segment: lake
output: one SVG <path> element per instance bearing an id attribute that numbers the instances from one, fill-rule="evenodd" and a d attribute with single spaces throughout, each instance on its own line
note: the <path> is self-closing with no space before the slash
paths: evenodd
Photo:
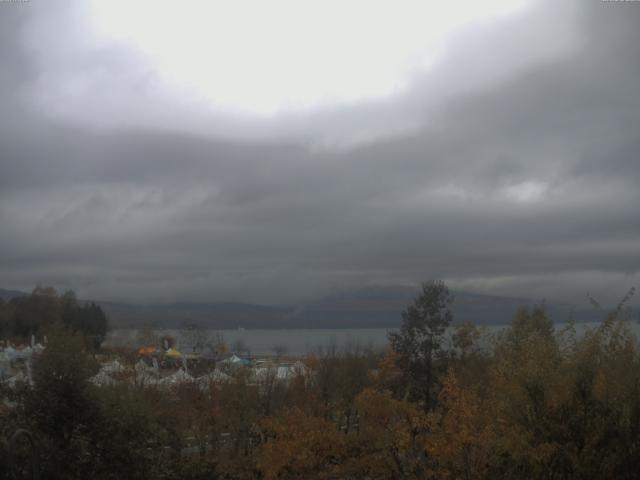
<path id="1" fill-rule="evenodd" d="M 195 337 L 200 336 L 205 344 L 214 339 L 217 334 L 221 334 L 228 346 L 233 347 L 239 343 L 244 344 L 249 352 L 254 355 L 272 355 L 277 347 L 282 347 L 289 355 L 302 355 L 335 345 L 338 350 L 352 345 L 366 346 L 378 350 L 384 349 L 388 343 L 387 334 L 392 329 L 376 328 L 369 329 L 285 329 L 281 330 L 271 329 L 202 330 L 195 334 L 191 331 L 160 329 L 153 332 L 158 337 L 168 335 L 177 339 L 177 348 L 188 350 Z M 143 343 L 140 338 L 140 331 L 135 329 L 117 329 L 109 332 L 105 342 L 105 346 L 139 346 Z M 599 322 L 576 323 L 576 330 L 580 333 L 597 326 Z M 491 325 L 486 327 L 486 332 L 490 335 L 503 329 L 506 325 Z M 640 338 L 640 325 L 633 321 L 630 325 L 635 335 Z M 557 331 L 567 326 L 563 323 L 556 323 Z"/>
<path id="2" fill-rule="evenodd" d="M 375 349 L 382 349 L 387 343 L 387 329 L 372 328 L 374 329 L 294 329 L 278 330 L 274 329 L 218 330 L 202 330 L 202 336 L 206 339 L 215 339 L 217 334 L 221 334 L 226 344 L 232 347 L 240 342 L 244 344 L 253 355 L 273 355 L 276 347 L 282 347 L 288 354 L 297 355 L 302 355 L 335 345 L 338 349 L 342 349 L 349 345 L 369 346 Z M 139 336 L 141 331 L 133 329 L 119 329 L 109 332 L 104 345 L 121 346 L 129 345 L 134 346 L 140 345 Z M 177 339 L 177 349 L 187 349 L 195 334 L 181 330 L 157 330 L 153 332 L 158 336 L 168 335 Z"/>

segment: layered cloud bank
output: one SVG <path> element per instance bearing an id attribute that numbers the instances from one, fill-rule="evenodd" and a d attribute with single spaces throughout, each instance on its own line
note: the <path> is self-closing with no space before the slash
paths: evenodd
<path id="1" fill-rule="evenodd" d="M 613 302 L 639 280 L 640 252 L 640 90 L 639 44 L 640 3 L 532 2 L 507 15 L 471 22 L 444 35 L 428 65 L 414 69 L 396 90 L 379 95 L 311 102 L 302 106 L 258 112 L 218 104 L 198 90 L 167 81 L 157 60 L 129 41 L 96 32 L 87 9 L 77 2 L 33 2 L 0 5 L 0 105 L 0 277 L 5 287 L 28 288 L 38 281 L 76 290 L 83 296 L 133 301 L 240 300 L 268 303 L 293 302 L 349 287 L 377 284 L 411 284 L 427 278 L 445 278 L 456 288 L 481 292 L 574 301 L 589 291 Z M 242 78 L 248 92 L 259 88 L 261 78 Z M 217 57 L 202 55 L 201 64 L 215 63 Z M 230 45 L 225 54 L 241 54 Z M 268 78 L 286 78 L 285 70 Z"/>

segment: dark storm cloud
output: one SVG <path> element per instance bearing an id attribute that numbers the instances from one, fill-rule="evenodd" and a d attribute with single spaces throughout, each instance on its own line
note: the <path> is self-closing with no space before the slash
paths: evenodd
<path id="1" fill-rule="evenodd" d="M 562 299 L 582 297 L 587 289 L 614 298 L 640 278 L 639 152 L 640 96 L 639 30 L 640 5 L 615 3 L 573 4 L 570 11 L 553 11 L 551 2 L 537 5 L 529 29 L 562 15 L 575 16 L 571 32 L 549 32 L 547 42 L 570 34 L 579 40 L 563 53 L 532 59 L 488 82 L 466 78 L 498 69 L 493 54 L 508 64 L 533 41 L 514 26 L 505 25 L 500 42 L 519 32 L 520 37 L 500 53 L 486 50 L 497 41 L 491 31 L 471 42 L 463 36 L 437 70 L 415 78 L 413 87 L 399 98 L 273 120 L 270 125 L 247 121 L 246 128 L 256 135 L 219 135 L 220 117 L 210 120 L 211 134 L 203 134 L 201 118 L 175 128 L 163 122 L 103 129 L 48 110 L 49 102 L 39 103 L 43 78 L 65 79 L 65 71 L 119 65 L 118 80 L 105 95 L 115 98 L 128 94 L 123 86 L 153 81 L 128 53 L 106 47 L 100 56 L 45 65 L 31 47 L 38 36 L 25 40 L 31 15 L 28 9 L 0 5 L 1 103 L 7 107 L 0 125 L 0 275 L 6 287 L 28 288 L 38 281 L 76 289 L 82 295 L 143 301 L 185 299 L 281 302 L 320 295 L 334 289 L 371 284 L 413 283 L 429 277 L 446 277 L 456 287 L 480 291 Z M 96 123 L 117 124 L 119 112 L 102 108 L 99 91 L 95 103 L 86 104 L 85 117 L 104 116 Z M 244 124 L 232 118 L 233 130 Z M 72 112 L 84 105 L 68 105 Z"/>

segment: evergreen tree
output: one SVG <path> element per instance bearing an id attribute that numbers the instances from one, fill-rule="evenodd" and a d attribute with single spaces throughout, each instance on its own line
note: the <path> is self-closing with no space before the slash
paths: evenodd
<path id="1" fill-rule="evenodd" d="M 453 296 L 443 281 L 437 280 L 423 283 L 421 292 L 414 302 L 406 308 L 402 314 L 402 324 L 399 332 L 390 332 L 389 337 L 392 349 L 398 354 L 399 366 L 403 372 L 409 395 L 415 399 L 423 402 L 425 411 L 430 409 L 432 404 L 433 388 L 436 379 L 434 362 L 441 348 L 443 336 L 453 317 L 450 307 L 453 301 Z"/>

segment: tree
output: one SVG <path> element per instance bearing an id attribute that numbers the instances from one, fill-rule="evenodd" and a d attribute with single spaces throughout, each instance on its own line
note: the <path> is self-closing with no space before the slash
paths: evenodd
<path id="1" fill-rule="evenodd" d="M 358 414 L 354 404 L 357 395 L 369 386 L 370 380 L 368 373 L 371 363 L 375 364 L 371 359 L 368 351 L 360 348 L 358 344 L 350 344 L 345 350 L 338 359 L 336 373 L 336 397 L 338 410 L 340 415 L 339 428 L 343 430 L 348 435 Z"/>
<path id="2" fill-rule="evenodd" d="M 425 447 L 428 437 L 428 416 L 421 412 L 414 403 L 392 398 L 390 392 L 366 388 L 356 397 L 355 404 L 359 413 L 359 427 L 356 434 L 344 437 L 353 441 L 349 452 L 349 460 L 345 462 L 343 478 L 368 478 L 377 480 L 388 479 L 427 479 L 428 458 Z"/>
<path id="3" fill-rule="evenodd" d="M 277 344 L 272 347 L 272 350 L 275 355 L 279 358 L 287 353 L 288 350 L 286 346 L 282 344 Z"/>
<path id="4" fill-rule="evenodd" d="M 167 466 L 163 460 L 167 436 L 165 431 L 159 425 L 155 410 L 151 407 L 150 402 L 145 396 L 146 392 L 129 388 L 125 385 L 104 386 L 93 392 L 98 409 L 99 415 L 88 425 L 93 454 L 93 476 L 84 478 L 103 479 L 122 478 L 164 478 L 162 475 Z"/>
<path id="5" fill-rule="evenodd" d="M 197 323 L 189 323 L 187 322 L 183 324 L 180 339 L 181 350 L 184 352 L 195 353 L 199 353 L 203 352 L 206 346 L 211 344 L 213 340 L 210 336 L 207 330 Z"/>
<path id="6" fill-rule="evenodd" d="M 325 348 L 319 348 L 317 356 L 309 359 L 315 374 L 315 383 L 324 412 L 324 419 L 330 418 L 332 404 L 335 402 L 337 378 L 336 372 L 338 360 L 336 343 L 332 343 Z"/>
<path id="7" fill-rule="evenodd" d="M 14 297 L 5 308 L 0 308 L 0 328 L 4 331 L 3 335 L 20 337 L 27 340 L 33 335 L 42 335 L 46 330 L 54 325 L 60 324 L 70 332 L 82 334 L 87 342 L 94 350 L 98 349 L 105 338 L 108 328 L 107 318 L 101 307 L 93 303 L 81 305 L 78 301 L 74 292 L 70 290 L 61 295 L 52 287 L 36 286 L 30 295 L 21 297 Z"/>
<path id="8" fill-rule="evenodd" d="M 30 295 L 22 297 L 15 297 L 10 300 L 10 304 L 12 308 L 11 324 L 12 330 L 11 334 L 27 339 L 32 335 L 36 335 L 41 334 L 43 330 L 57 323 L 61 320 L 60 298 L 54 288 L 39 286 L 35 287 Z"/>
<path id="9" fill-rule="evenodd" d="M 311 478 L 341 478 L 337 471 L 345 456 L 345 439 L 336 429 L 334 424 L 326 419 L 309 415 L 298 409 L 291 409 L 283 412 L 277 416 L 264 419 L 261 423 L 263 435 L 267 440 L 259 448 L 256 456 L 257 460 L 257 466 L 267 480 Z"/>
<path id="10" fill-rule="evenodd" d="M 451 336 L 452 340 L 452 345 L 455 350 L 455 354 L 464 359 L 466 357 L 477 352 L 478 348 L 478 344 L 481 338 L 482 332 L 474 323 L 467 321 L 457 327 Z"/>
<path id="11" fill-rule="evenodd" d="M 458 478 L 463 479 L 486 478 L 491 456 L 491 450 L 495 442 L 494 419 L 489 417 L 488 409 L 483 405 L 480 397 L 473 388 L 465 388 L 461 386 L 453 371 L 449 370 L 443 381 L 443 385 L 439 395 L 439 406 L 430 417 L 430 437 L 426 445 L 427 451 L 436 466 L 437 478 Z"/>
<path id="12" fill-rule="evenodd" d="M 220 414 L 223 428 L 234 440 L 233 450 L 228 459 L 232 460 L 237 457 L 247 457 L 249 453 L 252 435 L 259 412 L 259 396 L 258 387 L 250 382 L 250 373 L 248 369 L 241 368 L 233 372 L 233 381 L 219 385 L 218 397 L 221 410 Z"/>
<path id="13" fill-rule="evenodd" d="M 217 331 L 211 336 L 211 340 L 208 346 L 211 351 L 214 355 L 223 355 L 229 352 L 229 347 L 224 340 L 224 336 L 222 332 Z"/>
<path id="14" fill-rule="evenodd" d="M 414 302 L 406 308 L 402 314 L 402 324 L 399 332 L 389 332 L 389 338 L 392 348 L 398 355 L 399 365 L 404 375 L 409 395 L 415 399 L 422 401 L 426 412 L 432 407 L 433 388 L 436 378 L 434 367 L 434 361 L 441 348 L 443 336 L 453 317 L 450 307 L 453 301 L 453 296 L 443 281 L 436 280 L 423 283 L 421 292 Z"/>
<path id="15" fill-rule="evenodd" d="M 533 308 L 531 312 L 528 307 L 523 307 L 519 308 L 512 323 L 511 327 L 507 332 L 508 337 L 514 347 L 518 347 L 529 338 L 533 335 L 537 335 L 543 338 L 548 339 L 554 335 L 554 328 L 552 320 L 546 314 L 544 304 Z"/>
<path id="16" fill-rule="evenodd" d="M 57 478 L 90 478 L 92 452 L 89 431 L 98 417 L 98 407 L 91 393 L 91 387 L 87 380 L 95 371 L 96 367 L 87 354 L 83 337 L 71 335 L 60 329 L 48 331 L 49 341 L 46 351 L 35 362 L 33 371 L 34 387 L 28 390 L 20 408 L 23 418 L 33 426 L 34 432 L 43 446 L 43 470 L 57 473 Z"/>
<path id="17" fill-rule="evenodd" d="M 10 310 L 10 306 L 4 299 L 0 298 L 0 338 L 3 338 L 11 333 L 11 328 L 10 317 L 11 319 Z"/>
<path id="18" fill-rule="evenodd" d="M 238 339 L 234 342 L 233 349 L 234 353 L 238 354 L 249 353 L 250 349 L 243 339 Z"/>
<path id="19" fill-rule="evenodd" d="M 43 477 L 50 480 L 85 478 L 104 480 L 115 478 L 167 478 L 159 476 L 163 467 L 162 460 L 168 434 L 161 427 L 151 401 L 146 398 L 146 392 L 131 389 L 126 385 L 95 387 L 88 380 L 98 367 L 89 354 L 85 338 L 78 334 L 72 334 L 58 326 L 47 330 L 49 341 L 44 352 L 36 358 L 33 369 L 33 387 L 25 383 L 11 390 L 0 391 L 0 396 L 10 398 L 15 406 L 0 417 L 0 426 L 28 428 L 35 438 Z M 0 443 L 0 472 L 4 467 L 3 449 Z M 174 401 L 170 406 L 172 411 L 176 410 Z"/>
<path id="20" fill-rule="evenodd" d="M 136 341 L 138 345 L 145 346 L 151 346 L 156 347 L 160 346 L 160 339 L 155 325 L 149 322 L 145 322 L 142 326 L 138 331 Z M 161 346 L 164 348 L 164 345 Z"/>

